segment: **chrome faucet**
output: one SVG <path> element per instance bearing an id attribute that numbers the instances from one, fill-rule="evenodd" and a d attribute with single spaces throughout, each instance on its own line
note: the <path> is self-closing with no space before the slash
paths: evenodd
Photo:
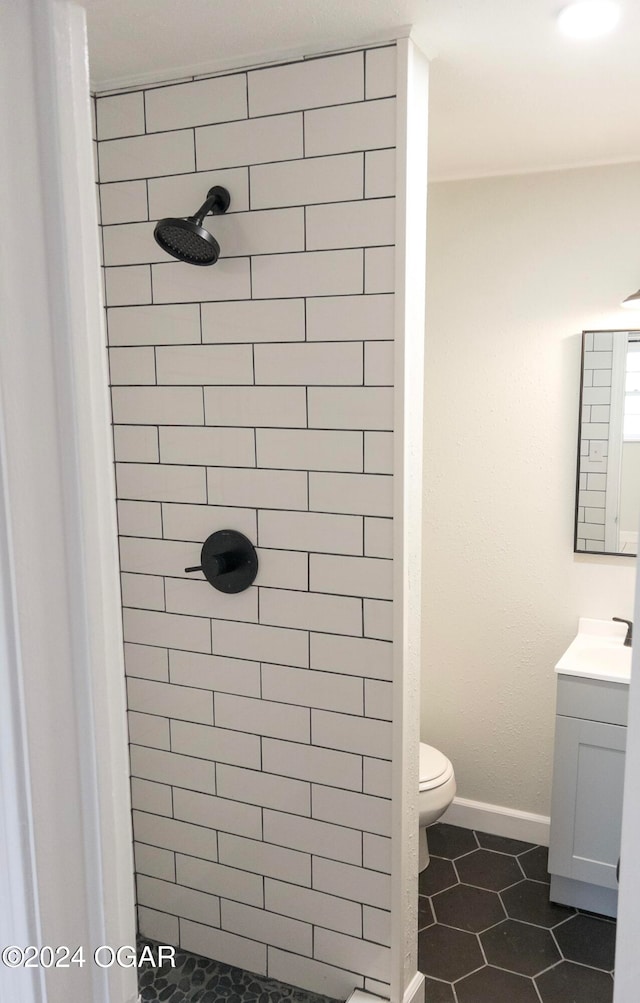
<path id="1" fill-rule="evenodd" d="M 633 623 L 630 621 L 622 618 L 616 617 L 612 617 L 613 621 L 624 623 L 627 625 L 627 633 L 624 642 L 624 646 L 632 647 L 632 643 Z"/>

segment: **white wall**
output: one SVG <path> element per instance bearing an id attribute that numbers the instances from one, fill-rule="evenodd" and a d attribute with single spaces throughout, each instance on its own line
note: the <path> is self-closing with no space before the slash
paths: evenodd
<path id="1" fill-rule="evenodd" d="M 622 530 L 636 532 L 638 527 L 638 512 L 640 508 L 640 442 L 624 442 L 622 451 L 623 455 L 621 479 L 621 487 L 620 526 Z"/>
<path id="2" fill-rule="evenodd" d="M 604 617 L 633 615 L 634 561 L 620 557 L 578 556 L 572 553 L 581 330 L 633 327 L 633 317 L 616 306 L 639 283 L 640 255 L 634 204 L 640 182 L 640 164 L 625 165 L 430 185 L 426 337 L 424 601 L 422 736 L 453 759 L 461 797 L 547 815 L 549 810 L 555 695 L 554 664 L 575 633 L 578 615 Z"/>
<path id="3" fill-rule="evenodd" d="M 0 30 L 6 50 L 0 73 L 0 209 L 6 238 L 0 253 L 0 510 L 2 626 L 0 792 L 1 906 L 0 943 L 82 946 L 86 964 L 27 971 L 0 966 L 0 999 L 16 1001 L 118 1003 L 137 999 L 136 972 L 115 966 L 103 970 L 92 963 L 92 952 L 99 944 L 130 945 L 135 937 L 130 818 L 126 763 L 126 731 L 115 522 L 95 217 L 92 186 L 86 40 L 83 9 L 62 0 L 2 4 Z M 42 240 L 31 242 L 24 239 L 24 204 L 41 223 Z"/>

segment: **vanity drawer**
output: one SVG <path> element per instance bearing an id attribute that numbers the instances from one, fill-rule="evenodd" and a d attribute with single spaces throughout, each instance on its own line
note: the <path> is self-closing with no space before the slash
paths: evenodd
<path id="1" fill-rule="evenodd" d="M 563 716 L 579 718 L 619 725 L 627 725 L 628 697 L 628 684 L 560 674 L 558 678 L 557 701 L 556 713 Z"/>

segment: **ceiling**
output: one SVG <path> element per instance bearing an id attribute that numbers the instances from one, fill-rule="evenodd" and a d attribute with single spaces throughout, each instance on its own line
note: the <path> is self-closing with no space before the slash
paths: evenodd
<path id="1" fill-rule="evenodd" d="M 87 10 L 92 84 L 100 90 L 270 60 L 284 55 L 331 50 L 388 37 L 406 25 L 415 25 L 415 34 L 431 58 L 430 145 L 430 177 L 436 180 L 640 160 L 640 4 L 635 0 L 619 0 L 624 12 L 617 31 L 602 39 L 575 43 L 557 34 L 554 17 L 564 0 L 82 0 Z"/>

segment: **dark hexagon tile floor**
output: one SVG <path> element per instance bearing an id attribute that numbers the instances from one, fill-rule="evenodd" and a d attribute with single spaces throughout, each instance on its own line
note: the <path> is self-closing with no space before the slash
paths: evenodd
<path id="1" fill-rule="evenodd" d="M 419 894 L 429 896 L 459 883 L 453 864 L 449 860 L 431 856 L 430 864 L 419 876 Z"/>
<path id="2" fill-rule="evenodd" d="M 142 1003 L 247 1003 L 338 1003 L 335 1000 L 218 962 L 196 956 L 178 948 L 175 955 L 176 968 L 166 964 L 159 968 L 142 967 L 139 971 L 138 986 Z M 139 936 L 138 941 L 139 952 L 148 944 L 156 955 L 157 944 Z"/>
<path id="3" fill-rule="evenodd" d="M 418 963 L 426 978 L 426 1003 L 611 1003 L 613 994 L 613 971 L 615 948 L 615 921 L 549 902 L 548 850 L 544 847 L 437 823 L 428 832 L 431 864 L 420 876 Z"/>
<path id="4" fill-rule="evenodd" d="M 542 999 L 545 1003 L 611 1003 L 613 996 L 613 977 L 609 974 L 565 961 L 535 979 Z"/>
<path id="5" fill-rule="evenodd" d="M 554 931 L 554 936 L 566 960 L 610 972 L 613 971 L 615 958 L 615 938 L 616 928 L 615 923 L 590 915 L 578 914 L 559 926 Z"/>
<path id="6" fill-rule="evenodd" d="M 431 900 L 426 896 L 419 896 L 418 911 L 418 929 L 419 931 L 434 924 L 435 920 Z"/>
<path id="7" fill-rule="evenodd" d="M 529 843 L 505 837 L 483 833 L 477 833 L 477 837 L 479 844 L 482 848 L 515 856 L 526 851 L 530 851 L 532 847 Z"/>
<path id="8" fill-rule="evenodd" d="M 575 909 L 549 902 L 549 885 L 527 879 L 507 889 L 501 893 L 501 898 L 508 916 L 513 919 L 519 920 L 548 928 L 552 928 L 576 913 Z"/>
<path id="9" fill-rule="evenodd" d="M 549 884 L 548 863 L 548 848 L 544 846 L 537 846 L 520 854 L 518 858 L 519 863 L 526 877 L 533 880 Z"/>
<path id="10" fill-rule="evenodd" d="M 456 866 L 461 882 L 467 884 L 498 892 L 522 880 L 523 874 L 514 856 L 485 849 L 479 849 L 456 861 Z"/>
<path id="11" fill-rule="evenodd" d="M 506 920 L 482 934 L 480 938 L 488 963 L 500 968 L 523 975 L 534 976 L 556 964 L 562 959 L 550 932 L 538 927 L 512 920 Z"/>
<path id="12" fill-rule="evenodd" d="M 425 977 L 425 1003 L 456 1003 L 451 984 Z"/>
<path id="13" fill-rule="evenodd" d="M 454 927 L 468 932 L 479 933 L 507 918 L 498 894 L 484 889 L 459 884 L 433 896 L 431 901 L 438 923 Z"/>
<path id="14" fill-rule="evenodd" d="M 477 849 L 479 845 L 474 831 L 443 823 L 429 827 L 429 850 L 435 856 L 450 859 L 454 859 Z"/>
<path id="15" fill-rule="evenodd" d="M 482 966 L 484 961 L 480 946 L 476 936 L 441 924 L 435 924 L 418 934 L 418 966 L 420 970 L 444 981 L 453 982 Z"/>
<path id="16" fill-rule="evenodd" d="M 521 976 L 489 966 L 488 965 L 456 984 L 455 988 L 457 995 L 458 1003 L 540 1003 L 532 981 Z"/>

